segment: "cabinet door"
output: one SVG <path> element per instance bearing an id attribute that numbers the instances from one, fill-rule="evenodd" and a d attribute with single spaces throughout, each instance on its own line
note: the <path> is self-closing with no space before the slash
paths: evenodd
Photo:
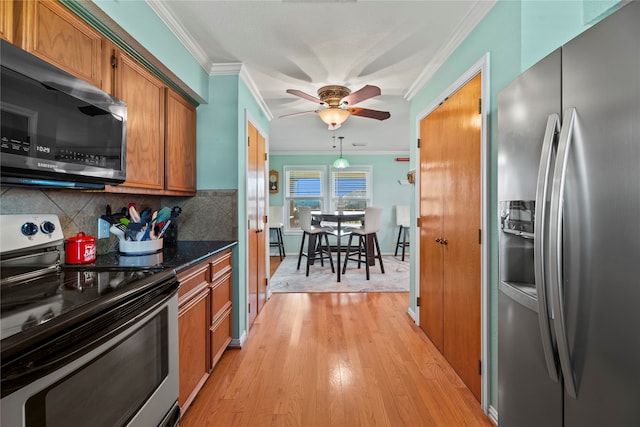
<path id="1" fill-rule="evenodd" d="M 56 1 L 23 1 L 15 3 L 15 13 L 20 15 L 22 22 L 15 41 L 24 49 L 52 64 L 98 87 L 102 87 L 101 82 L 102 35 L 96 31 L 61 4 Z"/>
<path id="2" fill-rule="evenodd" d="M 210 330 L 209 313 L 209 291 L 208 287 L 181 305 L 179 311 L 179 404 L 184 411 L 195 397 L 197 393 L 208 376 L 209 368 L 209 346 L 208 342 Z"/>
<path id="3" fill-rule="evenodd" d="M 166 138 L 165 161 L 165 189 L 175 191 L 196 192 L 196 109 L 173 90 L 168 89 L 166 101 Z"/>
<path id="4" fill-rule="evenodd" d="M 120 186 L 159 190 L 164 190 L 164 129 L 165 87 L 162 82 L 130 57 L 121 51 L 116 51 L 115 96 L 121 99 L 127 103 L 126 182 Z"/>
<path id="5" fill-rule="evenodd" d="M 0 38 L 4 39 L 12 43 L 13 43 L 13 12 L 14 0 L 4 0 L 0 2 Z"/>

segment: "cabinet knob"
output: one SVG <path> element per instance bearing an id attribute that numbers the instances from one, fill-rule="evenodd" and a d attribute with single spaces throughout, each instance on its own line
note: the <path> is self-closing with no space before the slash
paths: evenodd
<path id="1" fill-rule="evenodd" d="M 442 243 L 442 239 L 438 237 L 438 238 L 435 239 L 435 242 L 440 243 Z"/>

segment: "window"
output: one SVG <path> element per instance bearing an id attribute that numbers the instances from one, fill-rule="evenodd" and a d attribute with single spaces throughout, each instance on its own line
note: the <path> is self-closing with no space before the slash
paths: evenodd
<path id="1" fill-rule="evenodd" d="M 299 230 L 298 206 L 308 206 L 313 210 L 322 210 L 324 200 L 326 196 L 326 186 L 325 182 L 326 170 L 325 166 L 284 166 L 285 182 L 285 213 L 285 230 Z"/>
<path id="2" fill-rule="evenodd" d="M 333 209 L 354 210 L 361 211 L 371 204 L 372 197 L 371 184 L 372 166 L 358 166 L 344 169 L 331 169 L 331 205 Z"/>

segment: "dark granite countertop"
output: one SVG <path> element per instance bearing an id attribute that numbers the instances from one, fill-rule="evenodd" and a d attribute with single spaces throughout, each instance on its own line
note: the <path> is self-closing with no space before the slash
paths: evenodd
<path id="1" fill-rule="evenodd" d="M 107 254 L 98 255 L 95 263 L 85 265 L 84 268 L 111 268 L 115 269 L 120 268 L 147 268 L 163 270 L 168 269 L 174 269 L 179 272 L 199 262 L 208 257 L 237 245 L 237 241 L 178 241 L 176 245 L 164 247 L 162 252 L 144 255 L 126 255 L 116 252 L 111 252 Z"/>

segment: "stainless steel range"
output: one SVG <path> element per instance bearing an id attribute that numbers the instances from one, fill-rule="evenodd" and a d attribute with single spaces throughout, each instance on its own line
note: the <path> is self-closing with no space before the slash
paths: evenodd
<path id="1" fill-rule="evenodd" d="M 0 369 L 1 383 L 0 418 L 2 426 L 176 426 L 180 412 L 178 405 L 177 302 L 178 283 L 173 271 L 146 268 L 100 269 L 94 266 L 68 267 L 60 264 L 60 249 L 63 239 L 60 222 L 56 215 L 1 215 L 0 220 L 1 279 L 0 284 Z"/>

